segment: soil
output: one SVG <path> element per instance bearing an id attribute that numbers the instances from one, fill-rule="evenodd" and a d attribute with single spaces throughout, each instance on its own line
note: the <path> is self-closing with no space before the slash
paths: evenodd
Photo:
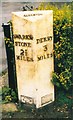
<path id="1" fill-rule="evenodd" d="M 72 120 L 72 118 L 73 106 L 72 109 L 68 108 L 69 107 L 65 104 L 62 106 L 58 106 L 54 103 L 47 105 L 44 107 L 37 109 L 35 107 L 27 105 L 21 105 L 20 107 L 18 103 L 5 103 L 7 104 L 2 104 L 2 116 L 3 120 L 5 118 L 17 118 L 17 120 L 20 118 L 20 120 L 22 120 L 22 118 L 30 118 L 28 119 L 33 118 L 40 118 L 41 120 L 44 119 L 45 120 L 47 118 L 48 119 L 53 118 L 57 119 L 60 118 L 64 119 L 62 118 L 68 118 Z"/>

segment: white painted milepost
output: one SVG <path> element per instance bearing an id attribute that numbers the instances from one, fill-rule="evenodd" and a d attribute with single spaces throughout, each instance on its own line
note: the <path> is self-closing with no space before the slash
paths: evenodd
<path id="1" fill-rule="evenodd" d="M 14 41 L 15 52 L 16 70 L 17 78 L 18 92 L 19 100 L 24 103 L 31 104 L 35 104 L 37 109 L 38 108 L 41 107 L 54 101 L 54 86 L 51 81 L 52 75 L 53 70 L 54 72 L 54 67 L 53 48 L 53 11 L 51 10 L 38 11 L 34 11 L 14 12 L 12 14 L 13 33 Z"/>

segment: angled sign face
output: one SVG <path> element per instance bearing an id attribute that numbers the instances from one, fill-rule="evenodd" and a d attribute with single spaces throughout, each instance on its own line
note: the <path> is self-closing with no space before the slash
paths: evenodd
<path id="1" fill-rule="evenodd" d="M 18 90 L 19 100 L 24 103 L 33 104 L 35 104 L 37 108 L 41 107 L 54 101 L 54 85 L 51 83 L 52 73 L 54 70 L 53 50 L 53 11 L 51 10 L 45 10 L 43 11 L 31 11 L 17 12 L 13 12 L 12 15 L 13 33 L 15 50 L 16 69 L 17 76 L 17 80 Z"/>

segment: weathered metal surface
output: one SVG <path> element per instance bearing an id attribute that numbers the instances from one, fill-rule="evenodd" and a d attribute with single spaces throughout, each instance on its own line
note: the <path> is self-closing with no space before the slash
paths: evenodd
<path id="1" fill-rule="evenodd" d="M 17 12 L 13 12 L 12 15 L 13 30 L 14 36 L 15 55 L 16 62 L 16 66 L 17 80 L 18 88 L 19 100 L 21 99 L 21 95 L 28 96 L 34 99 L 34 105 L 35 103 L 37 108 L 38 108 L 42 106 L 41 99 L 41 97 L 46 95 L 52 93 L 51 99 L 54 101 L 54 87 L 52 83 L 51 82 L 52 73 L 54 70 L 53 50 L 53 14 L 52 10 L 49 10 L 45 11 L 33 11 Z M 45 104 L 47 98 L 45 98 L 45 102 L 42 103 Z M 28 101 L 27 99 L 26 101 Z M 49 104 L 49 101 L 48 102 Z"/>

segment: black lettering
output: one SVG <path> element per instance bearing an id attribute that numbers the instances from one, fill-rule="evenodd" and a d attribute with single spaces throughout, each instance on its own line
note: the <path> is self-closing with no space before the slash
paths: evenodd
<path id="1" fill-rule="evenodd" d="M 44 47 L 44 51 L 47 51 L 48 47 L 47 49 L 47 45 L 42 46 Z"/>
<path id="2" fill-rule="evenodd" d="M 22 39 L 33 40 L 33 36 L 31 35 L 25 35 L 15 34 L 12 36 L 16 39 L 17 38 L 24 40 Z"/>
<path id="3" fill-rule="evenodd" d="M 19 50 L 21 51 L 20 55 L 24 55 L 24 50 L 23 49 Z"/>
<path id="4" fill-rule="evenodd" d="M 25 50 L 25 56 L 27 56 L 27 50 Z"/>
<path id="5" fill-rule="evenodd" d="M 39 39 L 36 39 L 38 45 L 39 42 Z"/>
<path id="6" fill-rule="evenodd" d="M 41 39 L 36 39 L 36 43 L 38 44 L 39 43 L 45 42 L 51 40 L 52 40 L 52 36 L 47 36 L 49 37 L 39 38 Z"/>
<path id="7" fill-rule="evenodd" d="M 51 57 L 54 55 L 51 53 L 50 56 Z"/>
<path id="8" fill-rule="evenodd" d="M 37 15 L 38 16 L 43 14 L 27 14 L 29 15 L 24 15 L 24 17 L 36 16 Z"/>
<path id="9" fill-rule="evenodd" d="M 28 43 L 28 47 L 31 47 L 31 43 Z"/>
<path id="10" fill-rule="evenodd" d="M 41 60 L 41 56 L 37 56 L 38 61 Z"/>
<path id="11" fill-rule="evenodd" d="M 25 48 L 27 45 L 27 43 L 24 43 Z"/>
<path id="12" fill-rule="evenodd" d="M 19 43 L 15 42 L 15 46 L 18 46 L 18 44 Z"/>
<path id="13" fill-rule="evenodd" d="M 20 56 L 17 56 L 16 54 L 17 60 L 20 60 Z"/>
<path id="14" fill-rule="evenodd" d="M 52 36 L 48 36 L 48 38 L 47 36 L 48 40 L 52 40 Z"/>
<path id="15" fill-rule="evenodd" d="M 27 61 L 34 61 L 33 58 L 27 57 Z"/>
<path id="16" fill-rule="evenodd" d="M 42 56 L 45 58 L 43 59 L 46 59 L 46 55 Z"/>
<path id="17" fill-rule="evenodd" d="M 43 60 L 43 56 L 41 56 L 41 60 Z"/>
<path id="18" fill-rule="evenodd" d="M 18 35 L 18 38 L 21 39 L 21 35 Z"/>
<path id="19" fill-rule="evenodd" d="M 30 40 L 30 35 L 28 35 L 28 39 Z"/>
<path id="20" fill-rule="evenodd" d="M 16 55 L 16 59 L 19 60 L 28 61 L 29 62 L 33 62 L 34 61 L 33 58 L 32 58 L 25 56 L 19 55 L 21 56 Z"/>
<path id="21" fill-rule="evenodd" d="M 24 37 L 26 36 L 22 35 L 22 40 L 26 38 Z"/>
<path id="22" fill-rule="evenodd" d="M 26 35 L 26 39 L 28 39 L 28 35 Z"/>
<path id="23" fill-rule="evenodd" d="M 40 43 L 44 42 L 43 41 L 43 38 L 40 38 Z"/>
<path id="24" fill-rule="evenodd" d="M 53 56 L 52 52 L 51 54 L 48 53 L 47 55 L 46 53 L 41 56 L 37 56 L 37 60 L 39 61 L 45 59 L 52 57 Z"/>
<path id="25" fill-rule="evenodd" d="M 21 46 L 24 47 L 24 42 L 23 43 L 22 41 Z"/>
<path id="26" fill-rule="evenodd" d="M 18 46 L 20 46 L 20 42 L 18 42 Z"/>
<path id="27" fill-rule="evenodd" d="M 22 54 L 20 57 L 20 60 L 24 59 L 23 58 Z"/>
<path id="28" fill-rule="evenodd" d="M 34 61 L 33 58 L 30 58 L 30 61 Z"/>
<path id="29" fill-rule="evenodd" d="M 51 41 L 52 40 L 52 36 L 50 36 Z"/>
<path id="30" fill-rule="evenodd" d="M 44 39 L 44 43 L 46 41 L 46 37 L 42 39 Z"/>
<path id="31" fill-rule="evenodd" d="M 43 60 L 43 56 L 37 56 L 38 60 L 39 62 L 39 60 Z"/>
<path id="32" fill-rule="evenodd" d="M 47 58 L 49 58 L 49 54 L 47 54 Z"/>
<path id="33" fill-rule="evenodd" d="M 19 42 L 15 42 L 15 46 L 19 46 L 26 47 L 31 47 L 31 43 Z"/>
<path id="34" fill-rule="evenodd" d="M 17 42 L 19 43 L 19 45 L 20 47 L 22 43 L 21 42 Z"/>
<path id="35" fill-rule="evenodd" d="M 31 35 L 30 34 L 30 39 L 33 40 L 33 36 Z"/>

